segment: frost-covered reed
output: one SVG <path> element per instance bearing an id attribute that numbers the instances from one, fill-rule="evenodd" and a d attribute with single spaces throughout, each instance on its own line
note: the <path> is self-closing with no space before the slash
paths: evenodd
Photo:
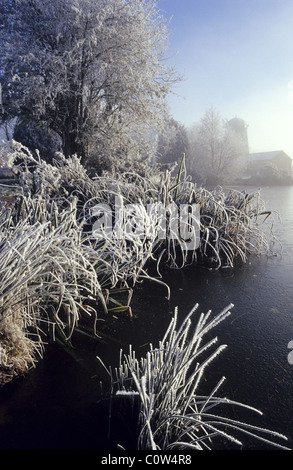
<path id="1" fill-rule="evenodd" d="M 37 157 L 32 156 L 28 149 L 15 141 L 9 144 L 9 160 L 14 161 L 18 171 L 18 194 L 13 202 L 0 208 L 0 327 L 9 319 L 24 317 L 20 322 L 25 338 L 29 328 L 39 332 L 39 322 L 49 322 L 66 340 L 70 339 L 76 325 L 83 315 L 92 316 L 94 328 L 99 311 L 109 311 L 113 289 L 129 289 L 129 294 L 136 283 L 151 278 L 146 269 L 147 263 L 153 263 L 157 268 L 157 273 L 151 279 L 164 285 L 169 296 L 169 291 L 160 275 L 160 267 L 164 263 L 173 268 L 179 268 L 191 263 L 207 263 L 218 269 L 224 265 L 232 266 L 237 258 L 245 262 L 250 253 L 259 253 L 269 248 L 269 243 L 258 223 L 259 215 L 267 215 L 258 196 L 245 194 L 235 191 L 225 191 L 220 187 L 211 192 L 198 187 L 187 177 L 183 157 L 175 178 L 172 171 L 158 172 L 152 175 L 150 168 L 143 176 L 130 171 L 118 174 L 106 173 L 91 179 L 77 157 L 66 158 L 62 155 L 57 156 L 52 165 Z M 199 246 L 191 252 L 171 237 L 160 240 L 146 207 L 157 202 L 166 208 L 171 204 L 200 205 L 200 233 Z M 93 236 L 94 210 L 97 205 L 105 204 L 112 209 L 118 200 L 122 205 L 135 204 L 139 209 L 141 218 L 146 225 L 144 236 L 114 236 L 111 232 L 98 239 Z M 41 351 L 41 341 L 39 336 L 35 346 Z M 129 308 L 129 302 L 124 306 L 119 304 L 119 308 Z"/>
<path id="2" fill-rule="evenodd" d="M 93 182 L 87 177 L 78 160 L 74 158 L 67 161 L 61 157 L 55 167 L 34 159 L 23 147 L 16 144 L 15 157 L 21 159 L 19 178 L 20 184 L 18 194 L 13 203 L 0 207 L 0 326 L 1 362 L 0 366 L 1 382 L 5 383 L 14 377 L 26 372 L 43 352 L 44 337 L 42 330 L 47 331 L 49 326 L 54 338 L 58 333 L 58 338 L 69 341 L 76 326 L 83 316 L 92 317 L 93 334 L 96 334 L 96 321 L 98 313 L 107 312 L 111 301 L 110 290 L 135 284 L 138 278 L 147 276 L 143 269 L 148 257 L 152 255 L 152 246 L 139 239 L 131 246 L 124 240 L 116 240 L 110 237 L 99 240 L 93 239 L 89 222 L 91 204 L 100 201 L 100 189 L 94 193 L 92 188 Z M 97 196 L 95 200 L 89 198 L 91 191 Z M 33 164 L 35 172 L 31 172 L 29 166 Z"/>
<path id="3" fill-rule="evenodd" d="M 233 267 L 236 261 L 247 262 L 249 255 L 260 255 L 264 253 L 269 255 L 271 251 L 271 245 L 275 238 L 270 227 L 266 227 L 268 217 L 272 216 L 271 212 L 266 210 L 265 205 L 261 198 L 260 192 L 249 194 L 243 191 L 234 190 L 225 190 L 220 187 L 218 187 L 212 191 L 202 188 L 197 191 L 196 198 L 201 207 L 201 242 L 199 251 L 201 259 L 209 258 L 214 267 L 228 266 Z"/>
<path id="4" fill-rule="evenodd" d="M 186 173 L 184 156 L 174 177 L 174 169 L 164 172 L 158 172 L 151 176 L 151 169 L 143 176 L 133 172 L 114 174 L 106 173 L 91 179 L 77 157 L 67 158 L 60 154 L 52 166 L 40 159 L 36 160 L 26 148 L 14 142 L 15 158 L 21 158 L 19 178 L 24 195 L 37 195 L 51 212 L 56 207 L 68 207 L 73 197 L 77 199 L 77 221 L 89 230 L 93 222 L 90 211 L 98 204 L 106 204 L 113 208 L 118 198 L 122 204 L 135 204 L 139 206 L 146 225 L 145 232 L 149 236 L 142 239 L 137 237 L 132 240 L 131 247 L 140 267 L 143 261 L 155 256 L 158 261 L 163 259 L 172 267 L 183 267 L 191 262 L 207 263 L 218 269 L 223 266 L 233 266 L 237 260 L 246 262 L 250 254 L 269 253 L 271 241 L 268 237 L 268 230 L 264 230 L 266 220 L 270 214 L 265 208 L 259 192 L 250 194 L 232 189 L 224 189 L 220 187 L 210 190 L 198 187 L 190 179 Z M 146 210 L 148 204 L 161 204 L 165 207 L 175 204 L 176 206 L 198 204 L 200 211 L 200 243 L 192 253 L 171 237 L 159 241 L 155 233 L 150 237 L 151 231 L 147 225 L 151 222 Z M 126 261 L 130 244 L 120 247 L 125 242 L 121 239 L 116 241 Z M 35 166 L 33 172 L 28 170 L 31 165 Z"/>
<path id="5" fill-rule="evenodd" d="M 219 414 L 217 409 L 227 405 L 236 405 L 261 414 L 261 412 L 250 406 L 217 396 L 225 377 L 220 380 L 207 396 L 203 396 L 198 390 L 206 369 L 225 347 L 224 345 L 216 346 L 217 338 L 209 339 L 204 342 L 204 337 L 217 325 L 228 317 L 233 306 L 232 303 L 215 317 L 211 318 L 211 311 L 200 315 L 195 326 L 193 322 L 198 305 L 194 307 L 177 330 L 177 309 L 163 338 L 157 347 L 151 346 L 145 357 L 139 359 L 131 346 L 128 354 L 121 354 L 119 367 L 114 372 L 107 370 L 111 378 L 112 396 L 118 398 L 130 398 L 138 404 L 139 413 L 138 420 L 138 435 L 137 450 L 163 450 L 180 449 L 215 450 L 219 441 L 228 441 L 240 446 L 244 444 L 238 439 L 241 434 L 265 443 L 270 446 L 286 449 L 278 441 L 287 438 L 276 432 L 226 417 L 222 410 Z"/>
<path id="6" fill-rule="evenodd" d="M 19 219 L 15 225 L 10 209 L 0 214 L 0 314 L 1 344 L 2 352 L 6 351 L 5 362 L 2 354 L 1 371 L 3 375 L 2 382 L 9 378 L 11 374 L 6 373 L 11 364 L 15 363 L 14 358 L 16 350 L 21 349 L 21 339 L 25 348 L 23 359 L 27 356 L 28 337 L 31 345 L 31 358 L 27 358 L 28 367 L 35 363 L 34 355 L 37 351 L 41 354 L 44 337 L 41 331 L 43 327 L 47 332 L 47 325 L 52 324 L 53 330 L 58 329 L 65 338 L 70 338 L 74 327 L 79 319 L 81 312 L 89 313 L 94 310 L 85 305 L 89 297 L 103 301 L 102 291 L 96 272 L 93 268 L 90 258 L 85 248 L 80 242 L 82 235 L 73 222 L 71 217 L 72 211 L 68 210 L 64 212 L 51 214 L 34 201 L 23 219 Z M 9 341 L 8 325 L 14 326 L 18 328 L 19 333 L 15 341 Z M 27 368 L 24 364 L 22 369 L 14 367 L 16 375 L 26 372 Z M 35 220 L 38 209 L 43 220 L 39 222 Z M 29 201 L 24 198 L 21 203 L 25 204 Z"/>

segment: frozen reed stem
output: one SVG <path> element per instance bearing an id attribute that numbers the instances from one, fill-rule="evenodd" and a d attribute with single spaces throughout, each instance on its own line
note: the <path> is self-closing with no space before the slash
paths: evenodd
<path id="1" fill-rule="evenodd" d="M 139 432 L 137 449 L 165 450 L 172 449 L 213 449 L 215 439 L 228 440 L 238 445 L 243 445 L 237 437 L 241 433 L 275 447 L 285 449 L 287 448 L 275 441 L 279 439 L 286 439 L 286 437 L 276 432 L 225 417 L 223 414 L 211 413 L 211 410 L 222 405 L 236 405 L 261 414 L 259 411 L 247 405 L 216 396 L 225 379 L 221 379 L 207 396 L 198 395 L 198 388 L 205 370 L 224 349 L 226 345 L 220 345 L 206 356 L 205 355 L 217 342 L 217 338 L 211 339 L 202 344 L 204 336 L 230 315 L 233 305 L 231 304 L 212 319 L 210 310 L 207 314 L 200 314 L 196 325 L 191 332 L 191 323 L 194 318 L 198 305 L 190 312 L 177 330 L 177 309 L 157 349 L 150 345 L 150 350 L 140 361 L 136 358 L 132 347 L 130 346 L 128 355 L 120 356 L 120 361 L 124 361 L 127 365 L 127 371 L 123 367 L 123 375 L 118 376 L 116 380 L 112 377 L 112 392 L 118 397 L 136 396 L 139 409 L 138 426 Z M 273 436 L 276 440 L 266 439 L 265 434 Z"/>

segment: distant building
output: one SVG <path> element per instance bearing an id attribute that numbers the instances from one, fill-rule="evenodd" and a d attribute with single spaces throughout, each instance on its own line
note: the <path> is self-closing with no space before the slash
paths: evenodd
<path id="1" fill-rule="evenodd" d="M 288 175 L 292 175 L 292 158 L 283 151 L 279 150 L 280 151 L 274 151 L 254 153 L 249 154 L 249 170 L 253 171 L 254 175 L 260 175 L 265 169 L 270 168 L 283 173 L 287 173 Z"/>
<path id="2" fill-rule="evenodd" d="M 227 122 L 228 127 L 233 130 L 238 137 L 243 146 L 243 148 L 246 154 L 250 153 L 249 152 L 248 135 L 247 131 L 248 127 L 248 125 L 243 119 L 236 117 L 234 117 Z"/>

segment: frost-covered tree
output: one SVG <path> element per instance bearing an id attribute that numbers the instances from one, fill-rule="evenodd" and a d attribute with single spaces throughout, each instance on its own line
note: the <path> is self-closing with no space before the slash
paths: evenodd
<path id="1" fill-rule="evenodd" d="M 241 173 L 247 153 L 247 144 L 229 123 L 229 121 L 224 120 L 212 105 L 206 112 L 199 123 L 194 124 L 188 131 L 191 150 L 191 158 L 189 163 L 194 174 L 205 183 L 210 185 L 217 184 L 222 184 L 231 181 Z"/>
<path id="2" fill-rule="evenodd" d="M 176 120 L 172 117 L 167 117 L 165 123 L 164 127 L 160 133 L 158 137 L 158 144 L 157 151 L 158 159 L 160 163 L 173 163 L 177 162 L 179 163 L 183 155 L 184 154 L 188 159 L 189 153 L 189 143 L 188 138 L 187 131 L 184 125 Z"/>
<path id="3" fill-rule="evenodd" d="M 76 154 L 80 156 L 85 165 L 93 156 L 108 165 L 115 158 L 137 156 L 147 152 L 149 128 L 159 126 L 167 95 L 178 78 L 172 69 L 166 65 L 165 57 L 168 35 L 168 23 L 161 15 L 155 0 L 2 0 L 0 7 L 0 79 L 2 86 L 4 112 L 2 120 L 20 117 L 30 127 L 48 128 L 61 138 L 63 151 L 66 156 Z"/>
<path id="4" fill-rule="evenodd" d="M 59 136 L 47 126 L 36 123 L 19 118 L 16 122 L 13 132 L 13 139 L 21 143 L 30 150 L 33 155 L 36 155 L 38 151 L 44 160 L 51 164 L 57 152 L 62 152 L 62 142 L 60 136 Z"/>

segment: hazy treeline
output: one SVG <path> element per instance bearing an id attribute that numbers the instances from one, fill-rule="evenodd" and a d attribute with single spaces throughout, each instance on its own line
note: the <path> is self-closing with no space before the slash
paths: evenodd
<path id="1" fill-rule="evenodd" d="M 167 122 L 163 133 L 159 135 L 158 144 L 158 160 L 164 163 L 170 163 L 178 160 L 178 155 L 184 154 L 186 155 L 188 171 L 196 182 L 209 185 L 222 184 L 232 182 L 243 173 L 246 167 L 248 154 L 248 147 L 246 129 L 244 121 L 236 118 L 229 120 L 224 119 L 212 105 L 205 113 L 201 120 L 188 128 L 171 118 Z"/>

